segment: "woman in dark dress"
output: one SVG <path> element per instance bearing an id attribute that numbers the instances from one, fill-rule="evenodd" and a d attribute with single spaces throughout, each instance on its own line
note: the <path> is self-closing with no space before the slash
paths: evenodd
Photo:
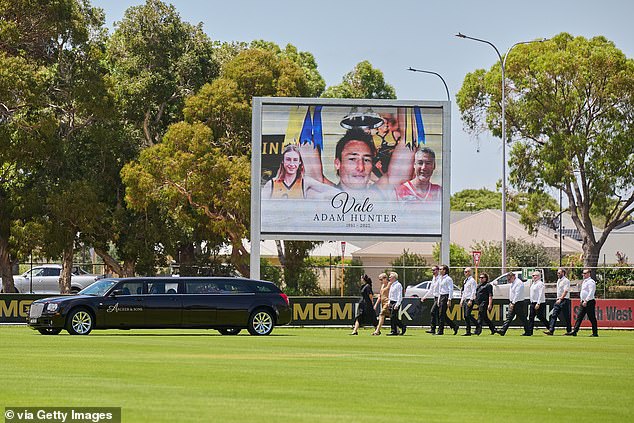
<path id="1" fill-rule="evenodd" d="M 376 329 L 377 323 L 377 319 L 373 304 L 373 300 L 372 281 L 370 277 L 364 274 L 361 279 L 363 284 L 361 288 L 361 299 L 359 302 L 357 312 L 355 318 L 354 327 L 351 335 L 358 335 L 358 330 L 361 325 L 373 325 Z"/>

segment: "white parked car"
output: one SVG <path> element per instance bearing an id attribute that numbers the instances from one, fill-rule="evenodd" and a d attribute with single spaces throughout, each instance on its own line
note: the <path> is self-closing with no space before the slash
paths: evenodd
<path id="1" fill-rule="evenodd" d="M 425 281 L 419 283 L 416 285 L 410 285 L 406 288 L 405 293 L 405 297 L 417 297 L 421 298 L 426 295 L 431 285 L 432 281 Z M 461 299 L 461 289 L 454 284 L 453 287 L 453 299 Z M 427 298 L 433 298 L 432 296 Z"/>
<path id="2" fill-rule="evenodd" d="M 57 264 L 45 264 L 36 266 L 20 275 L 14 277 L 14 283 L 15 287 L 19 293 L 60 294 L 59 279 L 61 274 L 62 266 Z M 71 277 L 71 293 L 76 293 L 93 283 L 102 276 L 99 275 L 89 274 L 78 268 L 74 268 Z"/>
<path id="3" fill-rule="evenodd" d="M 509 295 L 510 285 L 507 280 L 507 275 L 512 272 L 508 272 L 492 280 L 491 284 L 493 287 L 493 298 L 509 299 Z M 528 300 L 530 291 L 531 278 L 527 279 L 523 277 L 521 270 L 513 271 L 518 279 L 523 282 L 524 290 L 524 296 Z M 539 270 L 542 274 L 542 281 L 543 279 L 543 271 Z"/>

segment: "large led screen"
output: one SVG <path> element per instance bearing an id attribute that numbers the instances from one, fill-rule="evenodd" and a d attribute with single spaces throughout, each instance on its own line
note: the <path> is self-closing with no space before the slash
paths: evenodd
<path id="1" fill-rule="evenodd" d="M 324 235 L 364 237 L 440 236 L 443 192 L 443 107 L 362 105 L 358 104 L 334 105 L 330 103 L 293 104 L 271 103 L 264 101 L 261 106 L 259 139 L 260 167 L 260 231 L 262 235 L 303 237 L 310 240 L 312 235 Z"/>

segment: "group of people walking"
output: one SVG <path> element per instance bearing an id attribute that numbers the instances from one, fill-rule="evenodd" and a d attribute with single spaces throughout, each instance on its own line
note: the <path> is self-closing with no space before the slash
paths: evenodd
<path id="1" fill-rule="evenodd" d="M 546 328 L 544 334 L 553 336 L 557 320 L 559 316 L 566 323 L 566 336 L 576 336 L 586 315 L 592 324 L 592 336 L 597 337 L 598 333 L 595 309 L 596 305 L 595 295 L 596 283 L 591 277 L 589 268 L 583 270 L 583 280 L 580 293 L 581 308 L 573 328 L 571 323 L 570 282 L 566 275 L 566 269 L 558 268 L 557 297 L 549 321 L 546 316 L 545 286 L 540 271 L 533 272 L 529 292 L 528 319 L 526 315 L 526 301 L 523 282 L 512 271 L 506 275 L 509 286 L 509 304 L 507 316 L 501 328 L 496 328 L 487 315 L 493 309 L 493 289 L 487 273 L 480 274 L 478 284 L 473 277 L 471 268 L 467 266 L 464 270 L 465 277 L 461 291 L 460 303 L 467 331 L 461 336 L 480 335 L 485 324 L 492 335 L 498 334 L 504 337 L 512 321 L 516 318 L 521 321 L 524 331 L 521 336 L 533 336 L 536 319 Z M 388 336 L 405 335 L 407 328 L 400 318 L 399 313 L 403 297 L 403 289 L 396 272 L 379 274 L 381 286 L 378 298 L 373 303 L 372 280 L 367 275 L 363 275 L 360 301 L 351 335 L 358 335 L 358 329 L 362 324 L 372 325 L 376 328 L 372 335 L 380 335 L 386 317 L 390 317 L 391 330 Z M 431 326 L 426 332 L 435 335 L 443 335 L 445 326 L 449 326 L 456 336 L 460 326 L 449 317 L 447 311 L 451 307 L 454 285 L 447 265 L 433 265 L 432 270 L 433 276 L 429 290 L 420 301 L 433 297 L 434 301 L 430 312 Z M 378 320 L 374 310 L 380 303 L 381 309 Z M 479 311 L 477 320 L 472 314 L 476 304 Z"/>

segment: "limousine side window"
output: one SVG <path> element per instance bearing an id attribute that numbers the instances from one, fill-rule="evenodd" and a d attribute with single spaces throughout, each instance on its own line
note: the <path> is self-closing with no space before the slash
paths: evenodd
<path id="1" fill-rule="evenodd" d="M 216 294 L 221 293 L 221 290 L 217 283 L 212 281 L 185 281 L 186 290 L 187 294 Z"/>
<path id="2" fill-rule="evenodd" d="M 139 295 L 143 293 L 143 283 L 141 282 L 124 282 L 116 289 L 119 289 L 123 291 L 123 295 Z"/>
<path id="3" fill-rule="evenodd" d="M 231 294 L 243 293 L 254 292 L 243 285 L 245 284 L 235 281 L 224 281 L 223 283 L 219 284 L 221 289 L 225 293 L 233 293 Z"/>
<path id="4" fill-rule="evenodd" d="M 259 283 L 255 285 L 255 292 L 262 293 L 268 293 L 277 292 L 274 288 L 269 285 L 261 284 L 260 285 Z"/>
<path id="5" fill-rule="evenodd" d="M 178 291 L 178 282 L 152 281 L 154 282 L 148 282 L 148 288 L 147 286 L 148 293 L 152 295 L 171 294 L 176 294 Z"/>

